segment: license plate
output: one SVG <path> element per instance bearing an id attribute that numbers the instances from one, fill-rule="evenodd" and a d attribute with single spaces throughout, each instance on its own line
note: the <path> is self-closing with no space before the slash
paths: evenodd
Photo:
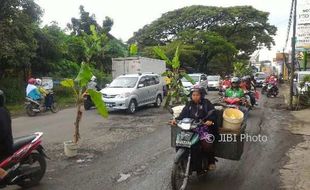
<path id="1" fill-rule="evenodd" d="M 190 148 L 191 146 L 191 140 L 194 133 L 192 132 L 180 131 L 182 132 L 177 135 L 176 144 L 177 147 L 183 147 Z"/>

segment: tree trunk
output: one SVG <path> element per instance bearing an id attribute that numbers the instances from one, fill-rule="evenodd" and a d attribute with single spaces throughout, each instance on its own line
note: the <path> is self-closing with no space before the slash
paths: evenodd
<path id="1" fill-rule="evenodd" d="M 76 120 L 74 124 L 75 126 L 74 141 L 75 144 L 77 144 L 80 138 L 79 128 L 81 119 L 82 117 L 82 113 L 81 108 L 82 104 L 80 103 L 78 103 L 77 110 Z"/>

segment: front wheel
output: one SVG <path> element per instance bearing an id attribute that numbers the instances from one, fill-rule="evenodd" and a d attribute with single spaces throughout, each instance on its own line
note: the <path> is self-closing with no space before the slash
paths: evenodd
<path id="1" fill-rule="evenodd" d="M 28 104 L 26 107 L 26 112 L 28 116 L 32 117 L 36 116 L 36 112 L 33 110 L 34 108 L 33 104 Z"/>
<path id="2" fill-rule="evenodd" d="M 38 153 L 31 153 L 27 160 L 26 160 L 23 162 L 22 162 L 20 167 L 21 173 L 26 173 L 30 171 L 34 171 L 22 177 L 17 183 L 17 185 L 23 188 L 29 188 L 38 185 L 45 174 L 46 170 L 46 161 L 43 155 L 42 155 Z"/>
<path id="3" fill-rule="evenodd" d="M 188 165 L 190 161 L 185 153 L 185 150 L 183 149 L 179 149 L 176 154 L 176 156 L 172 169 L 171 178 L 172 190 L 179 190 L 182 188 L 185 190 L 187 185 L 186 174 L 187 166 Z"/>
<path id="4" fill-rule="evenodd" d="M 171 174 L 171 178 L 172 190 L 180 190 L 183 184 L 184 180 L 186 176 L 186 166 L 185 161 L 180 159 L 179 161 L 173 164 L 172 172 Z"/>
<path id="5" fill-rule="evenodd" d="M 158 108 L 159 107 L 161 106 L 162 102 L 162 100 L 161 95 L 158 95 L 156 99 L 156 103 L 155 101 L 154 106 Z"/>
<path id="6" fill-rule="evenodd" d="M 267 97 L 270 98 L 272 96 L 272 92 L 269 90 L 267 93 Z"/>
<path id="7" fill-rule="evenodd" d="M 131 100 L 128 107 L 127 112 L 131 114 L 134 114 L 135 113 L 137 108 L 137 104 L 135 100 Z"/>

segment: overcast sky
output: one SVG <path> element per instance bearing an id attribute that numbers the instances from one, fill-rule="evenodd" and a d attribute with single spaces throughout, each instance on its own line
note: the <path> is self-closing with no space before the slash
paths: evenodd
<path id="1" fill-rule="evenodd" d="M 133 34 L 133 33 L 145 25 L 160 17 L 165 12 L 191 5 L 203 5 L 222 6 L 251 5 L 257 9 L 264 11 L 270 12 L 270 23 L 278 27 L 278 32 L 275 38 L 276 46 L 273 48 L 274 52 L 278 50 L 282 50 L 285 41 L 291 0 L 35 0 L 44 9 L 43 24 L 48 24 L 52 21 L 58 22 L 61 27 L 65 27 L 67 23 L 69 23 L 72 17 L 78 17 L 79 9 L 77 8 L 81 5 L 84 5 L 86 11 L 95 14 L 98 22 L 101 23 L 105 16 L 111 17 L 114 21 L 114 25 L 111 32 L 115 37 L 127 41 Z"/>

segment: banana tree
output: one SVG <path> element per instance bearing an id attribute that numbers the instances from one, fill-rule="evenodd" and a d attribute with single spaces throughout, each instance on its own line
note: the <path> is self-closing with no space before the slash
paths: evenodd
<path id="1" fill-rule="evenodd" d="M 79 73 L 75 79 L 66 79 L 61 82 L 61 85 L 68 88 L 71 88 L 76 100 L 76 116 L 74 124 L 75 128 L 73 140 L 74 143 L 77 144 L 80 138 L 80 122 L 82 118 L 83 113 L 81 107 L 82 109 L 83 101 L 83 94 L 87 91 L 91 98 L 100 115 L 104 117 L 108 117 L 108 111 L 104 102 L 103 102 L 101 93 L 95 90 L 89 89 L 87 90 L 86 87 L 88 83 L 93 75 L 90 68 L 88 64 L 84 63 L 82 63 Z"/>
<path id="2" fill-rule="evenodd" d="M 183 87 L 181 79 L 184 78 L 188 81 L 189 81 L 193 84 L 194 84 L 194 80 L 188 75 L 186 73 L 181 67 L 180 61 L 179 46 L 176 49 L 175 54 L 172 60 L 169 59 L 163 50 L 158 47 L 154 47 L 154 52 L 162 59 L 166 62 L 166 64 L 172 68 L 172 70 L 167 71 L 162 75 L 166 77 L 167 77 L 169 82 L 167 84 L 168 90 L 167 97 L 165 103 L 165 107 L 172 106 L 180 105 L 185 103 L 188 101 L 187 94 L 185 91 L 184 87 Z"/>
<path id="3" fill-rule="evenodd" d="M 108 111 L 104 102 L 103 102 L 101 93 L 97 91 L 86 88 L 88 83 L 93 75 L 90 65 L 93 57 L 103 52 L 103 48 L 107 38 L 105 34 L 98 34 L 94 25 L 90 25 L 91 36 L 84 33 L 81 37 L 85 51 L 85 56 L 84 60 L 81 64 L 80 70 L 77 76 L 74 80 L 72 79 L 67 79 L 61 82 L 61 85 L 68 88 L 71 88 L 75 97 L 76 103 L 76 118 L 74 124 L 75 128 L 73 140 L 73 143 L 77 144 L 80 138 L 80 122 L 82 118 L 83 113 L 81 108 L 83 104 L 83 94 L 87 91 L 96 107 L 100 115 L 104 117 L 108 117 Z"/>

